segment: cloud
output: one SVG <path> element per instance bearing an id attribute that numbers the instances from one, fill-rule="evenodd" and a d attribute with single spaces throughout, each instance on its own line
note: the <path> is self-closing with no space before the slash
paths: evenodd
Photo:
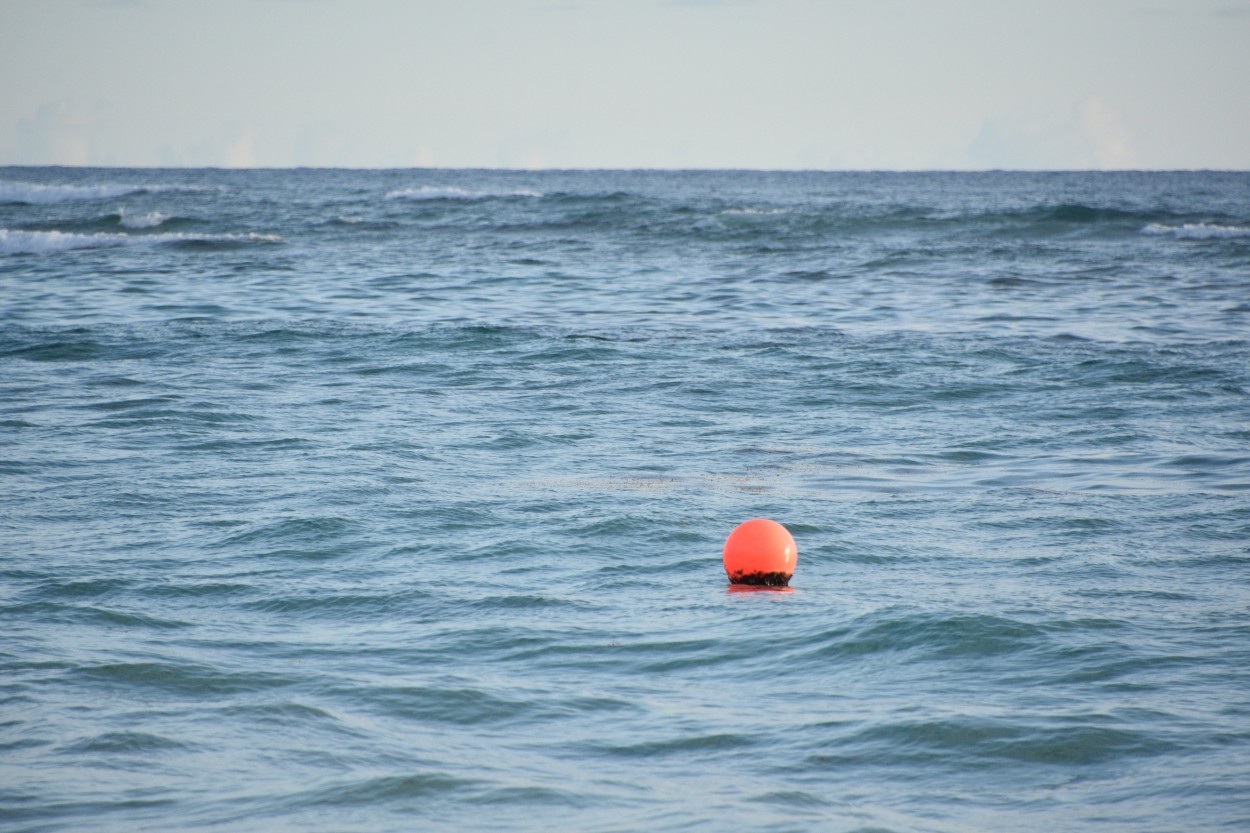
<path id="1" fill-rule="evenodd" d="M 1078 132 L 1083 139 L 1087 152 L 1093 156 L 1097 168 L 1129 168 L 1137 166 L 1137 158 L 1132 148 L 1131 138 L 1128 130 L 1117 113 L 1099 101 L 1087 101 L 1082 104 L 1076 122 Z"/>
<path id="2" fill-rule="evenodd" d="M 16 138 L 16 152 L 12 161 L 17 164 L 49 164 L 86 165 L 93 162 L 91 135 L 97 123 L 98 109 L 81 101 L 59 100 L 42 103 L 30 117 L 18 121 L 15 128 Z"/>
<path id="3" fill-rule="evenodd" d="M 246 168 L 255 167 L 256 163 L 255 142 L 255 131 L 249 127 L 244 130 L 227 148 L 225 154 L 225 166 L 231 168 Z"/>
<path id="4" fill-rule="evenodd" d="M 435 157 L 432 150 L 426 146 L 420 146 L 414 150 L 410 162 L 411 167 L 423 168 L 434 167 L 435 163 Z"/>
<path id="5" fill-rule="evenodd" d="M 1026 119 L 1010 116 L 987 120 L 966 150 L 967 162 L 974 168 L 1031 169 L 1123 169 L 1137 167 L 1139 163 L 1130 132 L 1117 112 L 1098 100 L 1086 100 L 1065 113 L 1041 118 Z"/>

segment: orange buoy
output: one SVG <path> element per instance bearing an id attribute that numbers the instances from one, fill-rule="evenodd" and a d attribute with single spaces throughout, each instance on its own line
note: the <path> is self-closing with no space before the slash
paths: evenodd
<path id="1" fill-rule="evenodd" d="M 725 543 L 723 558 L 729 581 L 734 584 L 777 586 L 786 586 L 794 572 L 797 559 L 797 547 L 792 536 L 784 526 L 770 519 L 758 518 L 743 523 L 733 530 Z"/>

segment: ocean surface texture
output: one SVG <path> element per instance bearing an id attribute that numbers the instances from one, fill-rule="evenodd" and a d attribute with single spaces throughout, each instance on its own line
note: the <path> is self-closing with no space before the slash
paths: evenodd
<path id="1" fill-rule="evenodd" d="M 6 832 L 671 831 L 687 832 L 1245 831 L 1250 828 L 1250 173 L 863 174 L 714 172 L 259 171 L 0 169 L 0 829 Z M 727 586 L 720 549 L 736 524 L 759 515 L 785 523 L 799 544 L 799 567 L 788 590 Z"/>

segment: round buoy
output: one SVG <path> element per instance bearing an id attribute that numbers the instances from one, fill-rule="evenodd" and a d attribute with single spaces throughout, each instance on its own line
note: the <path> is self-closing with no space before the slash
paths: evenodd
<path id="1" fill-rule="evenodd" d="M 743 523 L 733 530 L 725 543 L 723 561 L 730 583 L 737 584 L 775 586 L 786 586 L 794 572 L 797 559 L 797 548 L 792 536 L 784 526 L 770 519 L 758 518 Z"/>

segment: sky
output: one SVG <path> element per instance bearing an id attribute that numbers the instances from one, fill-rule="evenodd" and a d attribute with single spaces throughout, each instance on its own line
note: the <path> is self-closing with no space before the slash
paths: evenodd
<path id="1" fill-rule="evenodd" d="M 0 0 L 0 164 L 100 166 L 889 169 L 1250 169 L 1250 0 L 495 0 Z"/>

